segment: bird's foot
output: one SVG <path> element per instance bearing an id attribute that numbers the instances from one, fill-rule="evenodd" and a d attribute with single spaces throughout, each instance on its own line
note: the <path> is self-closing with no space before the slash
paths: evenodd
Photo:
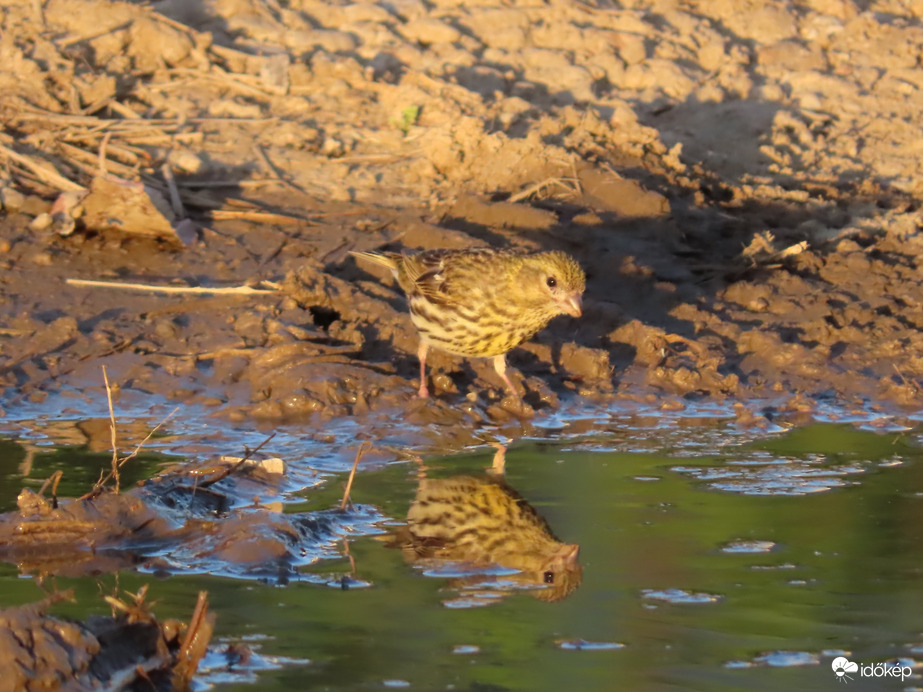
<path id="1" fill-rule="evenodd" d="M 418 391 L 418 397 L 424 399 L 429 399 L 429 393 L 425 383 L 421 383 L 420 387 Z"/>

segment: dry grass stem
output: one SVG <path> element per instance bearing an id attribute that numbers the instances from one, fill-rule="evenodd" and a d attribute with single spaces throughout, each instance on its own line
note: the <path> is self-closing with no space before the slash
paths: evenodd
<path id="1" fill-rule="evenodd" d="M 245 187 L 257 187 L 271 184 L 286 183 L 282 180 L 277 178 L 253 178 L 255 179 L 237 180 L 211 180 L 207 181 L 181 180 L 177 181 L 178 187 L 197 188 Z"/>
<path id="2" fill-rule="evenodd" d="M 371 442 L 367 441 L 363 441 L 359 447 L 351 470 L 340 506 L 340 510 L 345 509 L 348 502 L 352 486 L 357 469 L 362 457 L 372 446 Z"/>
<path id="3" fill-rule="evenodd" d="M 120 493 L 120 478 L 119 469 L 129 461 L 137 457 L 143 447 L 164 424 L 178 412 L 179 406 L 174 409 L 151 429 L 142 441 L 137 445 L 133 451 L 124 457 L 119 458 L 118 453 L 115 420 L 111 386 L 107 374 L 106 367 L 102 366 L 103 376 L 107 394 L 107 399 L 110 417 L 110 429 L 113 454 L 110 471 L 106 474 L 102 474 L 91 491 L 79 499 L 91 499 L 99 495 L 110 480 L 115 479 L 115 492 Z M 57 482 L 55 481 L 52 494 L 56 496 Z M 52 499 L 56 503 L 56 497 Z"/>
<path id="4" fill-rule="evenodd" d="M 521 201 L 539 192 L 544 188 L 552 185 L 556 185 L 562 187 L 570 194 L 578 194 L 580 189 L 579 180 L 572 180 L 565 178 L 556 177 L 554 178 L 549 178 L 533 185 L 511 196 L 507 201 L 513 203 Z M 566 185 L 565 182 L 571 182 L 573 187 Z"/>
<path id="5" fill-rule="evenodd" d="M 195 673 L 200 660 L 205 653 L 213 632 L 215 616 L 208 611 L 208 591 L 200 591 L 193 614 L 190 620 L 183 642 L 177 655 L 177 662 L 174 668 L 173 682 L 176 689 L 186 689 Z"/>
<path id="6" fill-rule="evenodd" d="M 351 554 L 349 548 L 349 540 L 345 537 L 343 540 L 343 551 L 344 555 L 348 558 L 350 565 L 350 572 L 351 576 L 355 577 L 357 569 L 355 559 Z"/>
<path id="7" fill-rule="evenodd" d="M 113 455 L 112 460 L 112 470 L 110 476 L 115 478 L 115 490 L 117 495 L 120 490 L 120 482 L 118 456 L 116 428 L 111 388 L 109 382 L 105 365 L 103 365 L 102 370 L 107 395 L 107 399 L 110 417 L 110 427 L 112 451 Z"/>
<path id="8" fill-rule="evenodd" d="M 120 467 L 137 456 L 142 448 L 161 427 L 179 411 L 179 407 L 176 407 L 152 429 L 149 432 L 146 436 L 136 447 L 131 453 L 119 460 L 118 466 Z"/>
<path id="9" fill-rule="evenodd" d="M 66 191 L 85 191 L 84 187 L 61 175 L 51 163 L 43 160 L 36 160 L 20 154 L 0 143 L 0 156 L 6 157 L 7 159 L 27 168 L 42 182 L 55 188 Z"/>
<path id="10" fill-rule="evenodd" d="M 202 294 L 233 295 L 276 294 L 280 289 L 279 285 L 273 282 L 261 282 L 261 285 L 273 286 L 269 289 L 257 288 L 245 285 L 228 287 L 198 287 L 160 286 L 138 283 L 128 283 L 92 280 L 74 279 L 66 279 L 68 285 L 95 287 L 114 288 L 126 290 L 136 290 L 149 291 L 154 293 L 175 294 Z"/>
<path id="11" fill-rule="evenodd" d="M 298 224 L 312 223 L 309 219 L 293 215 L 270 212 L 245 210 L 221 210 L 212 211 L 210 216 L 214 220 L 226 220 L 233 219 L 257 221 L 268 223 L 289 224 L 293 225 Z"/>
<path id="12" fill-rule="evenodd" d="M 99 174 L 103 176 L 107 174 L 107 166 L 106 151 L 111 137 L 111 133 L 107 132 L 103 137 L 100 143 L 98 153 L 98 160 Z"/>
<path id="13" fill-rule="evenodd" d="M 174 213 L 178 218 L 183 218 L 186 216 L 180 194 L 174 178 L 172 170 L 169 163 L 164 163 L 161 168 L 162 174 L 166 182 L 168 188 L 171 206 Z"/>
<path id="14" fill-rule="evenodd" d="M 205 480 L 204 479 L 200 484 L 196 478 L 196 487 L 207 487 L 231 475 L 237 471 L 249 461 L 250 461 L 255 454 L 270 441 L 275 437 L 276 433 L 273 433 L 265 439 L 252 451 L 246 447 L 244 449 L 245 454 L 239 461 L 230 466 L 225 467 L 214 476 Z"/>
<path id="15" fill-rule="evenodd" d="M 59 469 L 56 471 L 44 481 L 38 492 L 39 495 L 43 495 L 50 485 L 51 489 L 52 509 L 58 509 L 57 494 L 57 489 L 60 481 L 63 476 L 63 471 Z"/>

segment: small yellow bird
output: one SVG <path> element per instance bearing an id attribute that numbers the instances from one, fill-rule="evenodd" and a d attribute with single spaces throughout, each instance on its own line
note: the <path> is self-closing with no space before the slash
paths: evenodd
<path id="1" fill-rule="evenodd" d="M 448 478 L 421 479 L 407 515 L 407 527 L 396 530 L 390 545 L 401 548 L 410 562 L 438 567 L 445 562 L 461 563 L 475 569 L 492 566 L 499 566 L 519 571 L 514 575 L 491 575 L 489 582 L 539 589 L 532 594 L 542 601 L 558 601 L 572 593 L 582 582 L 582 567 L 578 561 L 580 545 L 563 543 L 555 535 L 547 522 L 502 476 L 456 476 Z M 469 592 L 484 577 L 474 574 L 460 580 L 462 587 Z"/>
<path id="2" fill-rule="evenodd" d="M 425 376 L 426 355 L 430 347 L 466 357 L 491 357 L 496 371 L 514 396 L 519 396 L 506 372 L 506 353 L 531 337 L 559 314 L 582 316 L 581 301 L 585 288 L 585 275 L 578 262 L 562 251 L 553 251 L 528 254 L 512 250 L 475 248 L 431 250 L 412 254 L 402 253 L 350 252 L 354 256 L 389 268 L 408 298 L 412 320 L 420 334 L 420 398 L 429 397 Z"/>

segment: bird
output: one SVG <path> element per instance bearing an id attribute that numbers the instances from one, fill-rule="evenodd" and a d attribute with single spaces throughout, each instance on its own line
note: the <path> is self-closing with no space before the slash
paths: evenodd
<path id="1" fill-rule="evenodd" d="M 516 250 L 479 247 L 462 249 L 439 249 L 410 253 L 354 251 L 350 253 L 357 258 L 388 268 L 407 297 L 412 321 L 421 336 L 418 351 L 421 381 L 418 394 L 422 399 L 429 396 L 425 374 L 426 357 L 431 348 L 466 357 L 493 358 L 493 367 L 515 399 L 520 397 L 506 372 L 506 354 L 541 330 L 553 317 L 562 314 L 578 317 L 582 316 L 582 300 L 586 279 L 584 271 L 573 257 L 558 250 L 528 253 Z"/>
<path id="2" fill-rule="evenodd" d="M 492 581 L 510 582 L 534 591 L 533 595 L 542 600 L 556 601 L 570 594 L 581 583 L 582 567 L 578 561 L 579 545 L 561 542 L 554 534 L 545 519 L 498 474 L 464 475 L 445 478 L 421 479 L 407 515 L 407 525 L 394 533 L 388 544 L 402 549 L 409 562 L 436 567 L 441 563 L 450 562 L 480 569 L 496 566 L 517 570 L 517 574 L 503 579 L 492 573 Z M 472 575 L 472 583 L 479 582 L 477 575 Z"/>

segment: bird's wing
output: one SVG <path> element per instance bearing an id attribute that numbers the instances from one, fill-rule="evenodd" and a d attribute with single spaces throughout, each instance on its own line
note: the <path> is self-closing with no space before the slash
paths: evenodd
<path id="1" fill-rule="evenodd" d="M 407 293 L 418 292 L 430 301 L 444 304 L 454 302 L 450 267 L 447 268 L 446 259 L 452 255 L 454 251 L 440 250 L 403 256 L 403 267 L 408 283 L 414 289 Z"/>
<path id="2" fill-rule="evenodd" d="M 398 269 L 399 254 L 387 252 L 369 252 L 351 251 L 348 253 L 355 257 L 361 259 L 386 267 L 394 272 Z"/>

